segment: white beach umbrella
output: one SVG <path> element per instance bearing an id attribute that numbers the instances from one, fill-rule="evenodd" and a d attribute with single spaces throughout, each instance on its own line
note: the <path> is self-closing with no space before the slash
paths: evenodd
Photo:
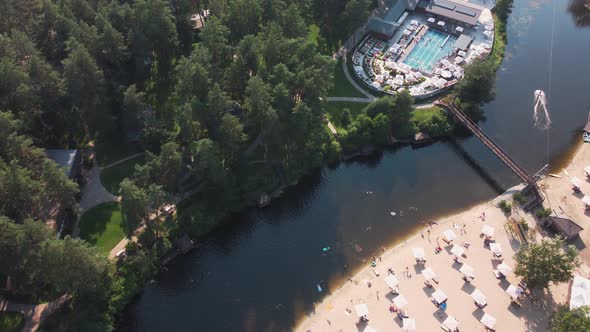
<path id="1" fill-rule="evenodd" d="M 475 302 L 479 303 L 480 304 L 486 304 L 486 297 L 479 289 L 475 289 L 472 293 L 471 296 Z"/>
<path id="2" fill-rule="evenodd" d="M 457 54 L 462 57 L 465 57 L 466 56 L 466 52 L 461 50 L 457 52 Z"/>
<path id="3" fill-rule="evenodd" d="M 394 288 L 399 284 L 399 280 L 393 275 L 388 275 L 384 280 L 390 288 Z"/>
<path id="4" fill-rule="evenodd" d="M 448 241 L 452 241 L 458 237 L 456 235 L 450 228 L 443 233 L 445 237 Z"/>
<path id="5" fill-rule="evenodd" d="M 457 26 L 455 30 L 458 32 L 463 32 L 464 30 L 464 28 L 459 26 Z"/>
<path id="6" fill-rule="evenodd" d="M 494 329 L 493 328 L 496 322 L 496 318 L 486 313 L 485 313 L 483 317 L 480 319 L 481 323 L 490 329 Z"/>
<path id="7" fill-rule="evenodd" d="M 442 27 L 443 26 L 445 26 L 445 22 L 443 21 L 438 21 L 438 23 L 437 24 Z"/>
<path id="8" fill-rule="evenodd" d="M 443 325 L 449 329 L 451 331 L 453 331 L 457 329 L 459 325 L 459 322 L 452 316 L 448 316 L 443 323 Z"/>
<path id="9" fill-rule="evenodd" d="M 570 181 L 571 181 L 571 182 L 575 187 L 580 188 L 582 186 L 582 182 L 579 178 L 575 177 L 572 177 Z"/>
<path id="10" fill-rule="evenodd" d="M 515 286 L 511 284 L 506 290 L 506 294 L 507 293 L 512 297 L 514 298 L 518 298 L 523 292 L 522 288 Z"/>
<path id="11" fill-rule="evenodd" d="M 435 303 L 441 303 L 447 300 L 447 296 L 440 288 L 433 293 L 432 294 L 433 299 L 437 302 Z"/>
<path id="12" fill-rule="evenodd" d="M 463 255 L 465 251 L 464 247 L 458 245 L 454 245 L 451 249 L 451 253 L 457 256 L 459 256 Z"/>
<path id="13" fill-rule="evenodd" d="M 464 58 L 460 56 L 459 56 L 455 58 L 454 62 L 455 64 L 459 64 L 463 62 L 464 60 Z"/>
<path id="14" fill-rule="evenodd" d="M 444 59 L 440 62 L 444 65 L 443 66 L 447 67 L 451 65 L 450 61 L 446 60 L 448 59 Z"/>
<path id="15" fill-rule="evenodd" d="M 430 18 L 428 18 L 427 22 L 431 23 L 435 23 L 436 21 L 436 19 L 432 17 Z"/>
<path id="16" fill-rule="evenodd" d="M 424 248 L 418 247 L 417 248 L 413 248 L 413 253 L 415 258 L 418 259 L 425 259 L 425 253 Z"/>
<path id="17" fill-rule="evenodd" d="M 512 272 L 512 268 L 507 265 L 508 264 L 502 263 L 501 264 L 497 266 L 497 270 L 501 272 L 504 276 L 506 276 Z"/>
<path id="18" fill-rule="evenodd" d="M 415 331 L 416 329 L 416 323 L 414 319 L 408 318 L 404 318 L 403 321 L 403 329 L 407 331 Z"/>
<path id="19" fill-rule="evenodd" d="M 431 268 L 427 268 L 423 270 L 422 271 L 421 273 L 425 279 L 426 281 L 436 278 L 436 275 Z"/>
<path id="20" fill-rule="evenodd" d="M 474 268 L 467 264 L 463 264 L 460 269 L 460 272 L 467 276 L 472 277 L 474 276 Z"/>
<path id="21" fill-rule="evenodd" d="M 440 75 L 444 78 L 447 79 L 448 79 L 452 77 L 452 73 L 451 72 L 447 70 L 443 70 Z"/>
<path id="22" fill-rule="evenodd" d="M 589 205 L 590 207 L 590 197 L 589 197 L 585 195 L 582 199 L 582 200 L 585 205 Z"/>
<path id="23" fill-rule="evenodd" d="M 365 303 L 363 303 L 355 305 L 355 310 L 358 316 L 361 317 L 368 315 L 369 312 L 368 307 Z"/>
<path id="24" fill-rule="evenodd" d="M 501 254 L 502 254 L 502 248 L 500 244 L 498 243 L 490 243 L 490 249 L 493 253 L 498 255 Z"/>
<path id="25" fill-rule="evenodd" d="M 393 300 L 394 305 L 398 308 L 401 309 L 408 305 L 408 301 L 407 300 L 404 296 L 400 294 L 395 298 Z"/>
<path id="26" fill-rule="evenodd" d="M 495 229 L 492 227 L 486 224 L 484 224 L 484 226 L 482 228 L 482 233 L 487 236 L 492 237 L 494 235 Z"/>
<path id="27" fill-rule="evenodd" d="M 367 325 L 363 331 L 364 332 L 377 332 L 377 330 L 372 327 L 368 325 Z"/>

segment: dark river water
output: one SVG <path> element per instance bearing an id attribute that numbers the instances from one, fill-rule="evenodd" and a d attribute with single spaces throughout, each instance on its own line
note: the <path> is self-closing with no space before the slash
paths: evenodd
<path id="1" fill-rule="evenodd" d="M 386 150 L 364 160 L 344 163 L 332 168 L 325 168 L 311 174 L 264 210 L 252 209 L 232 218 L 228 224 L 200 242 L 192 253 L 173 262 L 127 311 L 124 324 L 126 329 L 140 331 L 289 331 L 328 292 L 338 287 L 347 276 L 344 266 L 348 266 L 350 274 L 361 265 L 363 258 L 408 236 L 429 219 L 455 212 L 489 199 L 518 182 L 517 178 L 473 136 L 456 142 L 443 142 L 419 149 L 408 147 Z M 549 48 L 552 28 L 553 2 L 517 0 L 508 25 L 509 41 L 506 58 L 498 73 L 496 100 L 485 106 L 486 119 L 480 126 L 531 173 L 546 164 L 546 134 L 532 127 L 533 90 L 549 90 Z M 581 1 L 556 0 L 556 19 L 553 57 L 551 107 L 553 126 L 551 133 L 550 154 L 551 165 L 559 168 L 581 138 L 579 130 L 585 123 L 590 105 L 590 12 Z M 316 284 L 321 281 L 325 292 L 317 292 Z M 332 248 L 325 256 L 321 250 L 326 245 Z M 355 251 L 355 245 L 362 247 L 362 252 Z M 389 211 L 394 211 L 398 214 L 392 218 Z"/>

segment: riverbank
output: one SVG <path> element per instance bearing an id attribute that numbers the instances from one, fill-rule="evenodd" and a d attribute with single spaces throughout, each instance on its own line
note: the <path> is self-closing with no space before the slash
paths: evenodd
<path id="1" fill-rule="evenodd" d="M 358 329 L 362 332 L 366 324 L 359 324 L 354 305 L 365 303 L 369 310 L 369 325 L 378 331 L 401 330 L 402 321 L 388 310 L 395 297 L 384 280 L 390 267 L 399 281 L 399 291 L 410 303 L 403 309 L 417 322 L 417 331 L 430 331 L 438 329 L 443 321 L 450 315 L 459 321 L 461 330 L 474 331 L 485 330 L 479 320 L 486 313 L 497 319 L 495 329 L 501 331 L 547 330 L 551 311 L 559 305 L 567 303 L 568 283 L 553 285 L 545 296 L 535 295 L 534 303 L 530 298 L 525 299 L 520 310 L 511 306 L 509 296 L 505 291 L 510 284 L 517 285 L 520 280 L 511 273 L 505 280 L 495 278 L 493 271 L 500 262 L 483 243 L 481 232 L 483 225 L 489 225 L 495 229 L 494 240 L 502 246 L 504 263 L 514 268 L 513 256 L 521 245 L 508 223 L 508 216 L 497 207 L 501 200 L 512 201 L 512 194 L 523 188 L 519 185 L 511 188 L 501 195 L 489 201 L 477 205 L 457 214 L 442 218 L 434 225 L 421 230 L 406 240 L 384 251 L 382 256 L 377 257 L 375 268 L 367 264 L 344 284 L 317 304 L 314 311 L 300 322 L 294 331 L 332 331 Z M 590 216 L 586 213 L 581 198 L 571 192 L 570 177 L 586 178 L 583 167 L 590 165 L 590 145 L 580 145 L 566 167 L 554 177 L 547 177 L 539 182 L 547 199 L 543 205 L 552 209 L 556 215 L 570 218 L 585 228 L 574 243 L 579 248 L 583 265 L 577 273 L 585 277 L 589 276 L 590 250 L 582 239 L 590 239 Z M 453 246 L 443 242 L 443 233 L 450 229 L 459 237 L 453 242 L 460 246 L 464 241 L 471 244 L 461 260 L 475 269 L 475 279 L 469 284 L 463 282 L 459 270 L 463 266 L 454 262 L 450 251 Z M 437 275 L 439 282 L 433 289 L 424 285 L 423 266 L 415 263 L 413 248 L 424 248 L 427 262 L 425 266 L 431 268 Z M 545 231 L 538 227 L 534 217 L 517 209 L 512 215 L 526 220 L 533 232 L 532 239 L 539 242 Z M 440 289 L 449 297 L 447 311 L 441 312 L 431 303 L 431 295 L 435 289 Z M 476 307 L 470 295 L 476 288 L 486 295 L 488 304 L 483 310 Z M 590 193 L 590 182 L 584 182 L 582 192 Z M 435 255 L 435 249 L 439 244 L 444 248 L 441 253 Z"/>

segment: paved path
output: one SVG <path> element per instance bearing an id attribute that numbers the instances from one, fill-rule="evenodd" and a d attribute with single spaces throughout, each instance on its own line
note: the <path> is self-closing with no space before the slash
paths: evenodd
<path id="1" fill-rule="evenodd" d="M 25 323 L 23 330 L 23 332 L 29 332 L 36 331 L 43 320 L 59 309 L 71 297 L 64 295 L 54 301 L 48 303 L 36 304 L 24 304 L 12 303 L 0 297 L 0 312 L 19 312 L 24 315 Z"/>
<path id="2" fill-rule="evenodd" d="M 140 156 L 144 154 L 145 153 L 141 152 L 136 154 L 135 154 L 119 160 L 107 165 L 102 167 L 102 169 L 105 169 L 122 163 Z"/>
<path id="3" fill-rule="evenodd" d="M 93 167 L 90 171 L 90 176 L 89 174 L 88 180 L 83 189 L 82 193 L 82 197 L 79 205 L 81 214 L 85 211 L 93 207 L 103 203 L 110 202 L 118 201 L 120 199 L 118 197 L 110 193 L 106 189 L 102 184 L 100 178 L 101 168 L 95 163 Z"/>
<path id="4" fill-rule="evenodd" d="M 325 99 L 329 102 L 346 102 L 365 103 L 370 103 L 372 100 L 368 98 L 350 97 L 328 97 Z"/>

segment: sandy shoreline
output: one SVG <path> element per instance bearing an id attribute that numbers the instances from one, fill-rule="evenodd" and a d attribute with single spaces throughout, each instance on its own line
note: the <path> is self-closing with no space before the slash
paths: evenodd
<path id="1" fill-rule="evenodd" d="M 496 318 L 495 331 L 542 331 L 548 328 L 548 312 L 554 309 L 556 305 L 567 303 L 568 284 L 552 285 L 548 296 L 535 298 L 534 303 L 530 299 L 525 299 L 520 310 L 510 305 L 510 297 L 505 291 L 510 284 L 517 285 L 520 280 L 512 273 L 504 280 L 496 279 L 492 272 L 500 262 L 483 243 L 481 232 L 483 225 L 489 225 L 495 229 L 494 240 L 503 246 L 503 262 L 514 268 L 513 255 L 521 245 L 507 224 L 508 217 L 497 206 L 501 200 L 511 201 L 513 193 L 523 187 L 519 184 L 492 200 L 474 206 L 456 214 L 441 218 L 430 230 L 429 236 L 427 227 L 388 249 L 377 260 L 374 268 L 368 264 L 351 274 L 349 280 L 317 304 L 314 312 L 303 318 L 294 331 L 363 331 L 367 324 L 358 324 L 358 317 L 355 311 L 355 305 L 365 303 L 369 310 L 368 325 L 378 331 L 402 331 L 402 321 L 389 311 L 394 296 L 384 281 L 390 267 L 398 278 L 400 292 L 408 301 L 407 312 L 416 322 L 417 331 L 437 331 L 449 314 L 460 322 L 459 328 L 463 331 L 484 331 L 485 327 L 479 320 L 486 313 Z M 571 190 L 570 177 L 586 178 L 582 168 L 590 164 L 590 145 L 582 145 L 577 150 L 568 166 L 558 173 L 562 178 L 548 177 L 540 182 L 547 197 L 544 205 L 553 209 L 557 215 L 566 215 L 586 229 L 580 234 L 582 238 L 590 238 L 590 216 L 586 214 L 580 197 L 574 197 Z M 449 251 L 453 247 L 442 241 L 443 233 L 450 228 L 458 237 L 453 243 L 460 246 L 464 242 L 471 243 L 462 262 L 475 268 L 475 279 L 469 284 L 464 283 L 458 270 L 463 265 L 455 263 Z M 424 247 L 427 262 L 424 267 L 430 267 L 437 275 L 440 282 L 433 288 L 426 287 L 421 273 L 424 266 L 417 264 L 413 255 L 413 248 Z M 431 293 L 440 288 L 448 297 L 448 308 L 442 313 L 431 301 Z M 512 215 L 526 220 L 536 231 L 537 241 L 542 238 L 542 229 L 536 226 L 535 217 L 515 208 Z M 476 287 L 486 295 L 488 304 L 483 310 L 476 307 L 470 295 Z M 582 243 L 581 256 L 584 262 L 590 261 L 590 253 Z M 584 264 L 579 274 L 588 277 L 589 268 Z M 586 182 L 582 190 L 590 195 L 590 183 Z M 434 254 L 438 242 L 443 249 L 442 253 Z M 378 271 L 379 277 L 372 271 Z M 406 268 L 411 277 L 406 275 Z"/>

